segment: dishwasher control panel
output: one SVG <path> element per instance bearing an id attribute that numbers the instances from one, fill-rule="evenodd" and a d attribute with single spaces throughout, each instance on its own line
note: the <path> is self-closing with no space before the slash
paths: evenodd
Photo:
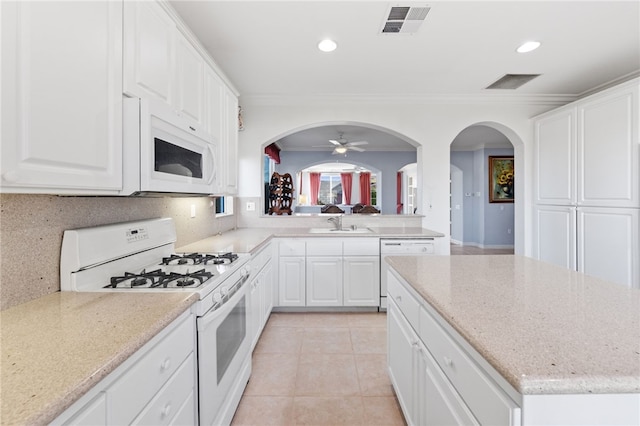
<path id="1" fill-rule="evenodd" d="M 435 243 L 433 239 L 422 239 L 404 240 L 388 239 L 390 240 L 381 239 L 381 254 L 408 255 L 435 254 Z"/>

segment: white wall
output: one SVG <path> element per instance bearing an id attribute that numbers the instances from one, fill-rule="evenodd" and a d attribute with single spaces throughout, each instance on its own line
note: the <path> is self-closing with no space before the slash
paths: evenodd
<path id="1" fill-rule="evenodd" d="M 478 99 L 467 102 L 450 99 L 440 101 L 432 100 L 422 103 L 412 100 L 406 102 L 361 100 L 312 101 L 292 100 L 267 101 L 263 99 L 241 99 L 244 115 L 245 130 L 240 133 L 239 173 L 241 177 L 238 196 L 243 197 L 259 197 L 261 193 L 261 146 L 266 142 L 277 140 L 283 136 L 310 126 L 326 122 L 367 123 L 384 129 L 418 145 L 419 185 L 422 189 L 421 210 L 424 215 L 423 226 L 449 236 L 449 200 L 450 144 L 459 132 L 474 124 L 482 124 L 497 128 L 510 139 L 515 148 L 516 169 L 521 171 L 523 178 L 517 181 L 516 193 L 524 195 L 516 202 L 515 234 L 516 253 L 530 255 L 531 225 L 530 213 L 531 199 L 531 145 L 533 134 L 530 117 L 559 106 L 550 102 L 544 106 L 539 102 L 527 105 L 518 102 L 513 98 L 506 98 L 482 104 Z"/>

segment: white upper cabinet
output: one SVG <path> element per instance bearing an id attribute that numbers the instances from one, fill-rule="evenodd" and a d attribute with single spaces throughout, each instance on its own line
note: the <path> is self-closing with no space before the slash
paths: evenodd
<path id="1" fill-rule="evenodd" d="M 224 172 L 225 176 L 225 192 L 229 194 L 236 194 L 238 187 L 238 178 L 237 174 L 238 164 L 238 98 L 225 86 L 223 102 L 224 108 L 222 119 L 225 124 L 223 126 L 223 135 L 224 139 L 223 143 L 224 151 L 225 168 Z"/>
<path id="2" fill-rule="evenodd" d="M 576 102 L 571 105 L 540 116 L 535 122 L 535 162 L 536 200 L 537 204 L 577 205 L 607 207 L 640 207 L 640 146 L 638 129 L 640 117 L 639 94 L 640 79 L 636 79 Z"/>
<path id="3" fill-rule="evenodd" d="M 549 204 L 568 205 L 576 202 L 576 182 L 575 175 L 576 165 L 575 108 L 567 108 L 554 112 L 537 121 L 535 125 L 535 155 L 537 160 L 535 169 L 536 189 L 536 199 L 537 203 Z"/>
<path id="4" fill-rule="evenodd" d="M 158 3 L 149 1 L 124 2 L 124 93 L 130 96 L 161 100 L 171 105 L 174 104 L 174 78 L 176 65 L 175 44 L 177 31 L 175 22 Z"/>
<path id="5" fill-rule="evenodd" d="M 178 111 L 200 124 L 204 124 L 204 119 L 203 115 L 204 107 L 204 61 L 202 57 L 184 35 L 177 31 L 176 50 L 176 55 L 177 59 L 176 68 L 177 91 L 176 98 L 176 104 Z"/>
<path id="6" fill-rule="evenodd" d="M 205 130 L 212 136 L 213 140 L 215 156 L 215 169 L 214 186 L 212 192 L 217 195 L 224 193 L 225 186 L 224 177 L 224 164 L 222 144 L 221 125 L 222 112 L 221 103 L 221 96 L 224 86 L 217 74 L 209 67 L 205 67 L 204 72 L 204 92 L 205 96 L 204 107 L 204 118 L 203 122 Z"/>
<path id="7" fill-rule="evenodd" d="M 2 192 L 114 195 L 122 186 L 122 3 L 104 1 L 98 2 L 1 2 L 2 78 L 2 136 L 0 182 Z"/>
<path id="8" fill-rule="evenodd" d="M 625 85 L 613 91 L 594 96 L 578 104 L 578 180 L 581 184 L 578 188 L 578 205 L 625 207 L 640 207 L 639 174 L 639 153 L 638 126 L 640 111 L 638 104 L 638 88 L 640 80 L 635 80 L 630 84 Z"/>

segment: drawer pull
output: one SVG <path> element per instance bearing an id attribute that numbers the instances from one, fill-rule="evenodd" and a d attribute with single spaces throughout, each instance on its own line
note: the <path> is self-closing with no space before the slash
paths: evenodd
<path id="1" fill-rule="evenodd" d="M 453 368 L 453 362 L 450 358 L 445 356 L 444 358 L 444 362 L 448 367 Z"/>
<path id="2" fill-rule="evenodd" d="M 171 404 L 169 401 L 164 407 L 161 412 L 161 418 L 165 418 L 170 414 L 171 410 Z"/>
<path id="3" fill-rule="evenodd" d="M 169 368 L 171 363 L 171 359 L 169 358 L 167 358 L 161 363 L 160 367 L 161 371 L 165 371 Z"/>
<path id="4" fill-rule="evenodd" d="M 402 302 L 402 298 L 399 294 L 397 297 L 396 295 L 396 299 L 398 302 Z"/>

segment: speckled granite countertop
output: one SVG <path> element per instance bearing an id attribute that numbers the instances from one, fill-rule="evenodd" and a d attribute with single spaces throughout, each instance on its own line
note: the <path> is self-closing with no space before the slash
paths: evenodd
<path id="1" fill-rule="evenodd" d="M 88 293 L 58 292 L 0 312 L 1 372 L 1 398 L 0 423 L 4 425 L 25 424 L 46 424 L 54 419 L 188 308 L 198 299 L 196 293 L 142 293 L 133 295 L 129 293 Z"/>
<path id="2" fill-rule="evenodd" d="M 432 238 L 443 237 L 443 234 L 425 228 L 413 227 L 368 227 L 373 231 L 369 233 L 356 233 L 352 234 L 346 233 L 333 234 L 315 233 L 310 233 L 308 228 L 241 228 L 214 236 L 177 248 L 177 252 L 218 252 L 231 251 L 241 253 L 249 253 L 258 249 L 272 237 L 312 238 L 321 237 L 330 238 L 357 237 L 400 238 Z"/>
<path id="3" fill-rule="evenodd" d="M 449 256 L 387 257 L 391 266 L 518 391 L 523 394 L 614 393 L 640 393 L 640 290 L 627 288 L 525 257 L 504 255 L 500 256 Z"/>

